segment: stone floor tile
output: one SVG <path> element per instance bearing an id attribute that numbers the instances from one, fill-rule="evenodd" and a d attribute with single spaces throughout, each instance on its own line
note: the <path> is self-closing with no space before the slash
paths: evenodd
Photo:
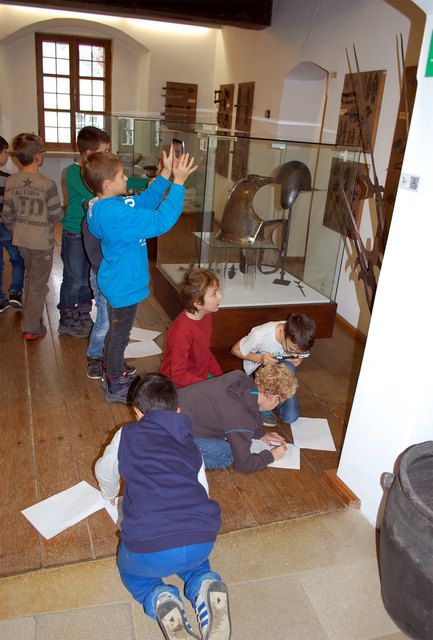
<path id="1" fill-rule="evenodd" d="M 390 634 L 392 635 L 381 636 L 377 638 L 371 639 L 374 640 L 410 640 L 410 638 L 402 632 L 399 632 L 395 633 Z"/>
<path id="2" fill-rule="evenodd" d="M 370 559 L 376 561 L 377 557 L 376 539 L 377 531 L 367 520 L 361 512 L 355 509 L 348 509 L 346 510 L 320 516 L 324 527 L 332 534 L 333 539 L 332 550 L 338 557 L 338 561 L 342 563 L 353 562 L 357 562 L 361 556 L 363 560 Z"/>
<path id="3" fill-rule="evenodd" d="M 380 593 L 380 582 L 376 563 L 372 560 L 363 563 L 338 566 L 307 573 L 300 576 L 301 581 L 316 613 L 330 639 L 335 640 L 366 640 L 393 633 L 398 630 L 388 615 L 383 606 Z"/>
<path id="4" fill-rule="evenodd" d="M 30 617 L 17 618 L 5 620 L 0 620 L 0 637 L 4 640 L 35 640 L 35 631 L 36 627 L 35 620 L 31 615 Z"/>
<path id="5" fill-rule="evenodd" d="M 233 633 L 232 637 L 237 640 L 265 639 L 280 640 L 327 640 L 326 634 L 304 590 L 298 577 L 288 577 L 238 584 L 229 587 L 230 607 Z"/>
<path id="6" fill-rule="evenodd" d="M 322 516 L 310 516 L 284 522 L 226 534 L 218 537 L 210 559 L 212 569 L 218 572 L 226 582 L 233 583 L 272 577 L 311 570 L 317 568 L 333 566 L 339 562 L 335 535 L 325 526 Z"/>
<path id="7" fill-rule="evenodd" d="M 116 604 L 41 615 L 37 616 L 37 627 L 36 640 L 136 640 L 130 604 Z"/>
<path id="8" fill-rule="evenodd" d="M 128 601 L 129 595 L 121 581 L 116 565 L 115 557 L 95 561 L 82 563 L 9 577 L 2 579 L 2 596 L 0 600 L 0 618 L 19 617 L 34 614 L 101 605 L 108 603 Z"/>

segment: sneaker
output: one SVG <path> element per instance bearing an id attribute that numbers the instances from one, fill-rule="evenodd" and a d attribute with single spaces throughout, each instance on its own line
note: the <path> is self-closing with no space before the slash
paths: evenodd
<path id="1" fill-rule="evenodd" d="M 69 310 L 65 313 L 61 313 L 61 316 L 58 328 L 58 333 L 61 335 L 68 335 L 79 338 L 87 338 L 90 333 L 90 327 L 86 327 L 81 324 L 78 310 L 75 308 Z"/>
<path id="2" fill-rule="evenodd" d="M 272 412 L 264 412 L 262 413 L 263 421 L 263 426 L 271 427 L 275 427 L 277 424 L 276 418 Z"/>
<path id="3" fill-rule="evenodd" d="M 198 636 L 194 634 L 186 618 L 184 608 L 182 602 L 172 594 L 168 592 L 163 592 L 158 596 L 156 607 L 156 616 L 162 631 L 166 640 L 187 640 L 191 638 L 198 640 Z"/>
<path id="4" fill-rule="evenodd" d="M 46 327 L 42 324 L 41 324 L 39 328 L 36 332 L 23 332 L 22 335 L 23 339 L 30 340 L 35 340 L 39 338 L 43 338 L 46 335 L 47 331 Z"/>
<path id="5" fill-rule="evenodd" d="M 231 623 L 229 610 L 228 591 L 227 587 L 224 582 L 217 580 L 204 580 L 200 588 L 196 601 L 196 612 L 201 633 L 202 640 L 229 640 L 231 636 Z"/>
<path id="6" fill-rule="evenodd" d="M 9 302 L 6 298 L 1 300 L 0 301 L 0 313 L 2 313 L 10 306 Z"/>
<path id="7" fill-rule="evenodd" d="M 10 305 L 16 308 L 22 308 L 22 293 L 20 292 L 11 291 L 9 294 L 9 301 Z"/>
<path id="8" fill-rule="evenodd" d="M 87 357 L 87 363 L 86 372 L 88 378 L 94 379 L 101 379 L 103 373 L 102 366 L 102 357 Z"/>
<path id="9" fill-rule="evenodd" d="M 79 321 L 83 328 L 88 329 L 90 333 L 93 326 L 93 321 L 91 317 L 90 312 L 92 308 L 92 302 L 90 301 L 88 302 L 83 302 L 79 303 L 77 308 L 78 312 Z"/>
<path id="10" fill-rule="evenodd" d="M 102 367 L 101 383 L 101 387 L 104 391 L 105 390 L 107 385 L 106 380 L 106 367 L 103 361 L 101 365 Z M 124 360 L 124 372 L 128 373 L 128 374 L 132 375 L 136 373 L 136 369 L 133 365 L 128 365 Z"/>
<path id="11" fill-rule="evenodd" d="M 112 380 L 106 375 L 106 382 L 105 397 L 107 402 L 109 403 L 132 404 L 132 386 L 135 386 L 136 381 L 138 382 L 138 376 L 129 374 L 125 371 L 122 375 Z"/>

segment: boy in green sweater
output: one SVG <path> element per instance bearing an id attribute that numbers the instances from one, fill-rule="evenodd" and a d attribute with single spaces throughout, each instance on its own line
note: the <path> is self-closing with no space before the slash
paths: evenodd
<path id="1" fill-rule="evenodd" d="M 92 327 L 92 321 L 90 316 L 93 295 L 89 283 L 90 264 L 84 247 L 82 235 L 82 223 L 84 215 L 83 204 L 95 196 L 86 186 L 81 177 L 81 169 L 83 162 L 92 153 L 98 151 L 109 151 L 111 143 L 110 137 L 105 131 L 93 126 L 86 126 L 80 130 L 77 136 L 77 146 L 81 157 L 79 162 L 69 166 L 66 171 L 66 184 L 68 195 L 68 205 L 64 216 L 61 252 L 61 256 L 63 263 L 63 278 L 60 290 L 60 300 L 58 306 L 60 313 L 60 319 L 58 329 L 59 334 L 82 338 L 88 337 Z M 128 178 L 127 188 L 145 188 L 150 180 L 141 178 Z"/>

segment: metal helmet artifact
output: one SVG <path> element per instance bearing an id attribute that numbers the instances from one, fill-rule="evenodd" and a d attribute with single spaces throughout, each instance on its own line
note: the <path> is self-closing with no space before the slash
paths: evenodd
<path id="1" fill-rule="evenodd" d="M 252 174 L 234 183 L 227 199 L 224 209 L 221 222 L 221 228 L 215 237 L 219 240 L 230 242 L 243 245 L 248 245 L 254 242 L 264 221 L 254 212 L 253 205 L 253 200 L 256 193 L 259 189 L 267 184 L 275 183 L 275 179 Z"/>
<path id="2" fill-rule="evenodd" d="M 299 161 L 291 161 L 282 165 L 278 170 L 275 176 L 275 181 L 281 184 L 281 198 L 280 200 L 282 209 L 289 209 L 293 204 L 301 191 L 312 191 L 311 182 L 311 175 L 307 166 L 303 163 Z"/>

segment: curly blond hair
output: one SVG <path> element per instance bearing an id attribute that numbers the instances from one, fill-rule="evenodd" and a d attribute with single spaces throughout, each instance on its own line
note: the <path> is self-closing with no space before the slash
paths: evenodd
<path id="1" fill-rule="evenodd" d="M 268 395 L 279 395 L 283 402 L 294 395 L 298 387 L 298 382 L 296 378 L 289 368 L 283 365 L 275 364 L 268 364 L 257 371 L 254 380 L 259 392 Z"/>

